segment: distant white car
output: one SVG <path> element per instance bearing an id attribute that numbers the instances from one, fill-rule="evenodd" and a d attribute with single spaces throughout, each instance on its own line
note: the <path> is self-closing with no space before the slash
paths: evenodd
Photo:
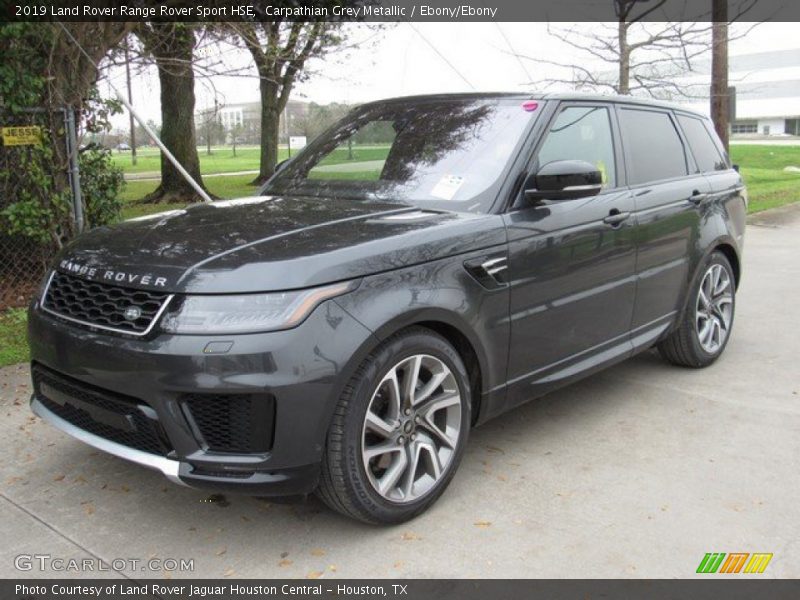
<path id="1" fill-rule="evenodd" d="M 127 144 L 125 143 L 121 143 L 116 146 L 117 151 L 131 151 L 131 147 Z"/>

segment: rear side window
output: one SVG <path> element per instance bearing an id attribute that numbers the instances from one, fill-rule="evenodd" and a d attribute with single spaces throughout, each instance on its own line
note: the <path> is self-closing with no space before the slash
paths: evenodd
<path id="1" fill-rule="evenodd" d="M 621 129 L 627 157 L 629 170 L 628 181 L 630 185 L 688 175 L 686 156 L 683 144 L 676 128 L 669 114 L 665 112 L 624 108 L 620 112 Z"/>
<path id="2" fill-rule="evenodd" d="M 700 172 L 709 172 L 717 170 L 726 170 L 727 166 L 726 161 L 720 153 L 715 143 L 703 121 L 697 118 L 680 115 L 678 117 L 679 123 L 685 135 Z"/>

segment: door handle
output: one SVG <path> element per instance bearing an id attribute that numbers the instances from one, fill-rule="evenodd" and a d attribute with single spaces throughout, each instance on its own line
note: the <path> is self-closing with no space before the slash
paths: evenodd
<path id="1" fill-rule="evenodd" d="M 631 212 L 621 212 L 617 209 L 611 209 L 608 216 L 606 216 L 603 220 L 604 223 L 615 227 L 619 225 L 630 217 Z"/>
<path id="2" fill-rule="evenodd" d="M 698 205 L 709 196 L 707 195 L 709 194 L 701 192 L 697 190 L 694 190 L 691 195 L 688 199 L 689 202 L 695 205 Z"/>

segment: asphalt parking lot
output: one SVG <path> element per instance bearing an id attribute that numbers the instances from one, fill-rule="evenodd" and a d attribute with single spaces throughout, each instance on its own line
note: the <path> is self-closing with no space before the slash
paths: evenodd
<path id="1" fill-rule="evenodd" d="M 48 554 L 55 558 L 194 559 L 194 572 L 105 572 L 105 576 L 160 577 L 559 577 L 691 577 L 706 552 L 769 552 L 775 555 L 762 577 L 800 578 L 800 277 L 800 206 L 754 217 L 747 234 L 743 283 L 740 290 L 733 336 L 723 358 L 706 371 L 672 368 L 651 352 L 512 412 L 474 431 L 461 469 L 444 497 L 427 514 L 408 524 L 390 528 L 367 527 L 338 516 L 316 501 L 280 503 L 233 495 L 210 502 L 208 493 L 174 486 L 155 473 L 93 450 L 40 422 L 28 411 L 29 375 L 24 365 L 0 369 L 0 448 L 0 577 L 61 575 L 58 571 L 16 571 L 14 556 Z"/>

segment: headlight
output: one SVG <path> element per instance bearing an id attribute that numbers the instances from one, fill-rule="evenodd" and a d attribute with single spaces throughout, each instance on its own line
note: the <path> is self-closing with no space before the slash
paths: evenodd
<path id="1" fill-rule="evenodd" d="M 165 332 L 180 334 L 226 334 L 262 332 L 288 329 L 298 325 L 323 301 L 348 292 L 358 286 L 354 281 L 306 290 L 260 294 L 226 295 L 199 295 L 187 296 L 176 310 L 166 315 L 160 326 Z"/>

